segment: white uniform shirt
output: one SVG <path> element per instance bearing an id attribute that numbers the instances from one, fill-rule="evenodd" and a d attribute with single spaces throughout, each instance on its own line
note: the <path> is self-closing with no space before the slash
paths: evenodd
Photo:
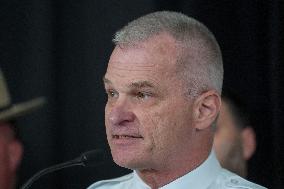
<path id="1" fill-rule="evenodd" d="M 206 160 L 200 166 L 183 176 L 158 189 L 266 189 L 263 187 L 248 181 L 242 178 L 237 175 L 226 170 L 221 167 L 213 151 Z M 118 178 L 107 180 L 100 181 L 93 184 L 87 189 L 152 189 L 145 183 L 144 183 L 135 170 L 134 172 L 124 176 Z"/>

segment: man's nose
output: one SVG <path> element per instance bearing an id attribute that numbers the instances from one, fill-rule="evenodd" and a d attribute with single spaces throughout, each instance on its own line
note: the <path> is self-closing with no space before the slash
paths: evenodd
<path id="1" fill-rule="evenodd" d="M 113 106 L 112 107 L 109 113 L 108 118 L 111 124 L 114 125 L 120 126 L 124 126 L 134 121 L 135 119 L 135 115 L 131 107 L 128 103 L 124 101 L 125 102 L 120 102 L 116 104 Z"/>

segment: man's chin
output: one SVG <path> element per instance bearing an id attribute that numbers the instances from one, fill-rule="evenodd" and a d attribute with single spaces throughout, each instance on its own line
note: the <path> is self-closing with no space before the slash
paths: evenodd
<path id="1" fill-rule="evenodd" d="M 139 168 L 144 165 L 148 158 L 147 158 L 146 154 L 146 150 L 143 149 L 138 146 L 131 146 L 127 148 L 122 147 L 112 146 L 111 151 L 112 157 L 114 162 L 118 165 L 125 168 L 131 169 L 135 169 Z"/>
<path id="2" fill-rule="evenodd" d="M 135 160 L 132 158 L 124 156 L 122 158 L 121 156 L 117 156 L 113 155 L 113 160 L 118 166 L 130 169 L 135 169 L 136 160 Z"/>
<path id="3" fill-rule="evenodd" d="M 133 170 L 140 169 L 140 168 L 143 167 L 143 163 L 144 164 L 140 158 L 139 160 L 137 156 L 135 157 L 130 157 L 126 155 L 121 157 L 122 156 L 116 157 L 118 156 L 113 156 L 113 160 L 118 166 Z"/>

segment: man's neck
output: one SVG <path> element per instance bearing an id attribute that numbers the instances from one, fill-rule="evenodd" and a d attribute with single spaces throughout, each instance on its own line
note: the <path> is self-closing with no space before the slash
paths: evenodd
<path id="1" fill-rule="evenodd" d="M 147 169 L 137 170 L 137 172 L 139 176 L 145 183 L 151 187 L 151 189 L 157 189 L 168 184 L 173 181 L 185 175 L 193 170 L 203 163 L 207 158 L 209 155 L 209 153 L 205 154 L 202 154 L 204 155 L 200 158 L 193 158 L 198 160 L 194 161 L 195 160 L 188 161 L 172 162 L 173 167 L 158 170 L 156 169 Z"/>
<path id="2" fill-rule="evenodd" d="M 181 176 L 175 175 L 174 176 L 172 172 L 168 172 L 164 171 L 162 172 L 155 170 L 141 170 L 137 172 L 139 173 L 138 174 L 143 181 L 153 189 L 157 189 L 171 182 L 180 177 Z M 185 172 L 184 174 L 186 174 Z"/>

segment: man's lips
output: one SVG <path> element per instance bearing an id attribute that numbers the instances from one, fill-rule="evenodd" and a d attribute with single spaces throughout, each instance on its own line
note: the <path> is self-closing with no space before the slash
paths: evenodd
<path id="1" fill-rule="evenodd" d="M 115 139 L 135 139 L 144 138 L 142 136 L 138 135 L 112 135 L 112 138 Z"/>
<path id="2" fill-rule="evenodd" d="M 133 145 L 142 140 L 143 140 L 143 137 L 139 135 L 123 134 L 113 134 L 112 137 L 111 143 L 116 145 L 120 145 L 125 146 Z"/>

